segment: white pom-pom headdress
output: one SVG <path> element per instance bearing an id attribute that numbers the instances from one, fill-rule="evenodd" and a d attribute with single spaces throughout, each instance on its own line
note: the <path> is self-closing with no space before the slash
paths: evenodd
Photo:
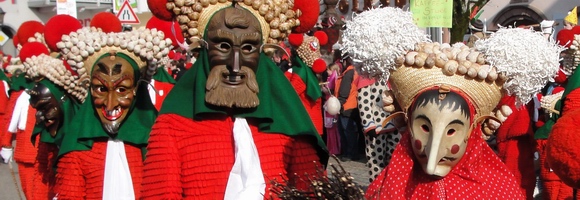
<path id="1" fill-rule="evenodd" d="M 142 27 L 131 32 L 111 33 L 106 33 L 99 31 L 95 28 L 83 28 L 68 35 L 62 36 L 62 41 L 57 43 L 57 47 L 61 50 L 71 68 L 77 72 L 81 83 L 85 87 L 89 87 L 89 81 L 90 73 L 95 62 L 103 55 L 112 51 L 125 54 L 135 61 L 140 69 L 145 67 L 149 67 L 147 73 L 151 77 L 154 73 L 159 65 L 151 62 L 156 62 L 167 56 L 172 44 L 170 38 L 164 39 L 164 33 L 155 29 L 151 30 Z"/>
<path id="2" fill-rule="evenodd" d="M 548 80 L 555 76 L 558 69 L 559 52 L 563 49 L 543 38 L 541 34 L 525 29 L 502 29 L 488 39 L 476 43 L 477 48 L 470 48 L 461 43 L 452 45 L 427 42 L 426 36 L 418 33 L 418 27 L 414 24 L 410 13 L 395 8 L 383 8 L 366 11 L 354 17 L 352 21 L 347 22 L 347 30 L 343 36 L 343 48 L 356 59 L 362 60 L 363 65 L 359 71 L 372 76 L 377 75 L 388 80 L 393 89 L 394 96 L 405 113 L 413 102 L 416 96 L 427 89 L 435 87 L 458 90 L 465 94 L 476 109 L 476 119 L 493 113 L 503 94 L 514 95 L 517 99 L 517 105 L 523 105 L 546 84 Z"/>
<path id="3" fill-rule="evenodd" d="M 343 52 L 348 52 L 354 61 L 358 60 L 362 62 L 362 66 L 360 70 L 364 75 L 377 76 L 388 78 L 390 71 L 399 66 L 395 62 L 396 58 L 404 55 L 409 51 L 414 49 L 417 43 L 429 41 L 427 35 L 414 24 L 411 13 L 404 11 L 399 8 L 388 7 L 384 7 L 363 12 L 353 17 L 352 21 L 346 21 L 346 29 L 343 34 L 342 43 L 342 48 Z"/>
<path id="4" fill-rule="evenodd" d="M 67 69 L 62 60 L 50 56 L 48 55 L 42 54 L 37 56 L 33 56 L 29 58 L 23 63 L 27 76 L 33 80 L 37 80 L 41 79 L 46 78 L 55 84 L 63 88 L 67 93 L 81 102 L 84 102 L 87 92 L 86 88 L 78 84 L 78 76 L 73 76 L 73 74 Z"/>
<path id="5" fill-rule="evenodd" d="M 546 41 L 546 40 L 541 32 L 536 32 L 530 29 L 512 28 L 502 28 L 487 39 L 477 41 L 475 47 L 478 51 L 483 52 L 486 56 L 486 61 L 500 73 L 504 73 L 508 78 L 503 87 L 508 95 L 512 95 L 516 97 L 516 105 L 521 106 L 527 103 L 536 94 L 543 88 L 548 81 L 552 81 L 559 69 L 559 55 L 563 48 L 554 43 Z"/>

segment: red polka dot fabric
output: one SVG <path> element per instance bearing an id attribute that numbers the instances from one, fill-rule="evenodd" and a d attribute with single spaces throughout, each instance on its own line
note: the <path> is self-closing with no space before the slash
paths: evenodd
<path id="1" fill-rule="evenodd" d="M 448 175 L 440 179 L 437 179 L 425 174 L 418 163 L 414 162 L 414 157 L 410 143 L 410 137 L 408 132 L 404 133 L 401 141 L 394 153 L 390 164 L 387 169 L 382 172 L 369 187 L 366 194 L 366 199 L 525 199 L 513 176 L 485 142 L 481 137 L 481 131 L 476 131 L 471 133 L 470 137 L 468 141 L 468 146 L 464 156 Z"/>

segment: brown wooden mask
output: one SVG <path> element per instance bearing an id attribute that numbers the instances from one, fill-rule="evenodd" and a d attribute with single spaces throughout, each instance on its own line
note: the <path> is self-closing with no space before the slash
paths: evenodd
<path id="1" fill-rule="evenodd" d="M 259 102 L 257 95 L 259 90 L 255 77 L 255 72 L 257 71 L 260 54 L 260 48 L 262 44 L 262 36 L 259 21 L 248 11 L 241 8 L 229 7 L 217 12 L 208 24 L 207 32 L 208 54 L 210 66 L 210 73 L 206 85 L 207 94 L 205 99 L 207 103 L 218 106 L 244 108 L 252 108 L 258 106 Z"/>
<path id="2" fill-rule="evenodd" d="M 118 56 L 102 57 L 93 68 L 91 80 L 91 94 L 94 108 L 96 111 L 106 132 L 110 134 L 115 134 L 118 132 L 120 125 L 125 119 L 134 100 L 136 91 L 135 82 L 135 76 L 133 68 L 128 61 Z"/>
<path id="3" fill-rule="evenodd" d="M 30 95 L 30 104 L 36 111 L 36 124 L 40 124 L 43 123 L 45 127 L 51 136 L 55 137 L 63 118 L 63 113 L 61 105 L 60 100 L 55 98 L 55 97 L 51 92 L 49 88 L 42 84 L 36 83 L 34 87 L 28 92 Z"/>
<path id="4" fill-rule="evenodd" d="M 439 177 L 445 177 L 451 170 L 460 160 L 464 154 L 467 146 L 472 115 L 466 100 L 460 95 L 452 91 L 443 93 L 437 90 L 429 90 L 419 95 L 413 103 L 412 109 L 410 116 L 411 143 L 416 158 L 421 165 L 425 173 Z"/>

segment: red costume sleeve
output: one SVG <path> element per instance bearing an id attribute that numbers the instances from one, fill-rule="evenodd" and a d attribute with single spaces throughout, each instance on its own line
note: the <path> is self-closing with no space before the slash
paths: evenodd
<path id="1" fill-rule="evenodd" d="M 6 114 L 1 117 L 0 128 L 0 145 L 3 147 L 11 147 L 12 145 L 12 140 L 13 134 L 7 131 L 12 115 L 16 102 L 17 99 L 23 91 L 23 90 L 20 91 L 12 92 L 9 99 L 6 111 Z"/>
<path id="2" fill-rule="evenodd" d="M 297 93 L 310 117 L 312 122 L 313 122 L 316 129 L 321 136 L 323 133 L 323 119 L 322 114 L 321 97 L 313 101 L 307 96 L 306 91 L 306 85 L 301 78 L 301 77 L 296 74 L 285 72 L 286 77 L 287 77 Z"/>
<path id="3" fill-rule="evenodd" d="M 504 97 L 500 103 L 500 105 L 508 105 L 512 111 L 512 114 L 509 115 L 506 121 L 504 121 L 498 130 L 496 134 L 498 142 L 510 139 L 516 137 L 526 135 L 533 135 L 531 124 L 531 120 L 530 115 L 528 111 L 528 107 L 525 105 L 519 108 L 516 108 L 515 103 L 515 98 L 511 97 Z"/>
<path id="4" fill-rule="evenodd" d="M 59 161 L 57 169 L 56 182 L 54 189 L 56 194 L 59 200 L 76 199 L 84 199 L 86 195 L 86 183 L 81 166 L 82 166 L 81 159 L 77 155 L 78 152 L 72 152 L 64 155 Z"/>
<path id="5" fill-rule="evenodd" d="M 35 188 L 31 195 L 34 195 L 32 199 L 52 199 L 54 196 L 53 188 L 55 179 L 55 174 L 53 170 L 54 159 L 58 153 L 58 147 L 55 145 L 42 142 L 37 142 L 38 146 L 38 150 L 37 161 L 34 165 L 36 172 L 33 178 L 32 188 Z"/>
<path id="6" fill-rule="evenodd" d="M 318 175 L 316 170 L 322 168 L 321 163 L 314 163 L 313 160 L 319 160 L 316 151 L 313 146 L 307 139 L 302 137 L 299 137 L 295 139 L 293 148 L 292 152 L 293 154 L 290 159 L 289 167 L 288 171 L 288 175 L 291 176 L 295 174 L 303 178 L 291 178 L 289 184 L 294 185 L 297 189 L 304 190 L 308 190 L 311 183 L 300 180 L 307 180 L 306 175 L 310 177 Z"/>
<path id="7" fill-rule="evenodd" d="M 175 128 L 172 120 L 158 120 L 152 130 L 147 149 L 148 151 L 144 166 L 144 172 L 141 196 L 142 194 L 142 199 L 182 199 L 181 170 L 181 159 L 177 147 L 177 142 L 178 138 L 170 131 L 159 131 L 162 130 L 174 130 Z M 164 187 L 159 187 L 160 183 Z"/>
<path id="8" fill-rule="evenodd" d="M 565 97 L 564 104 L 561 115 L 565 115 L 567 111 L 568 112 L 577 108 L 580 108 L 580 89 L 576 89 L 571 92 Z"/>

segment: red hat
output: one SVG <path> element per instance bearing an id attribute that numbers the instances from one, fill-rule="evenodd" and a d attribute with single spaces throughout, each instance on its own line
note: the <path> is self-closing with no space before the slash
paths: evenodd
<path id="1" fill-rule="evenodd" d="M 33 36 L 37 33 L 43 33 L 45 28 L 43 24 L 41 22 L 37 21 L 26 21 L 19 27 L 16 33 L 17 36 L 18 34 L 18 39 L 16 42 L 16 47 L 18 44 L 23 45 L 27 43 L 29 38 L 34 37 L 36 36 Z"/>
<path id="2" fill-rule="evenodd" d="M 311 6 L 314 5 L 318 5 L 318 1 L 312 0 L 294 0 L 294 5 L 293 10 L 295 10 L 300 9 L 301 13 L 301 14 L 298 18 L 300 22 L 299 26 L 293 28 L 293 32 L 296 33 L 305 33 L 309 31 L 315 26 L 318 21 L 319 11 L 320 13 L 320 7 L 318 6 Z"/>
<path id="3" fill-rule="evenodd" d="M 184 44 L 184 38 L 181 29 L 179 25 L 180 24 L 175 21 L 165 21 L 156 17 L 157 16 L 152 16 L 150 20 L 146 23 L 146 28 L 151 29 L 155 28 L 158 30 L 163 32 L 165 36 L 165 38 L 169 38 L 172 40 L 172 44 L 175 48 L 176 47 L 180 44 Z"/>
<path id="4" fill-rule="evenodd" d="M 14 34 L 13 39 L 12 37 L 14 47 L 18 46 L 19 42 L 18 35 L 16 34 Z"/>
<path id="5" fill-rule="evenodd" d="M 173 19 L 173 13 L 168 10 L 166 6 L 167 0 L 147 0 L 148 7 L 154 17 L 156 17 L 162 20 L 168 21 L 172 21 Z"/>
<path id="6" fill-rule="evenodd" d="M 50 19 L 46 24 L 44 33 L 45 41 L 50 49 L 51 51 L 55 52 L 59 51 L 56 45 L 61 40 L 62 36 L 70 33 L 82 28 L 81 23 L 75 18 L 69 15 L 56 15 Z"/>
<path id="7" fill-rule="evenodd" d="M 19 57 L 21 62 L 25 62 L 27 58 L 29 58 L 33 56 L 37 56 L 42 54 L 49 55 L 49 51 L 44 44 L 43 44 L 39 42 L 29 42 L 22 46 L 22 49 L 20 50 Z"/>
<path id="8" fill-rule="evenodd" d="M 90 24 L 91 27 L 101 28 L 103 32 L 107 33 L 122 32 L 122 25 L 119 19 L 113 14 L 109 12 L 100 12 L 95 15 L 91 21 Z"/>

